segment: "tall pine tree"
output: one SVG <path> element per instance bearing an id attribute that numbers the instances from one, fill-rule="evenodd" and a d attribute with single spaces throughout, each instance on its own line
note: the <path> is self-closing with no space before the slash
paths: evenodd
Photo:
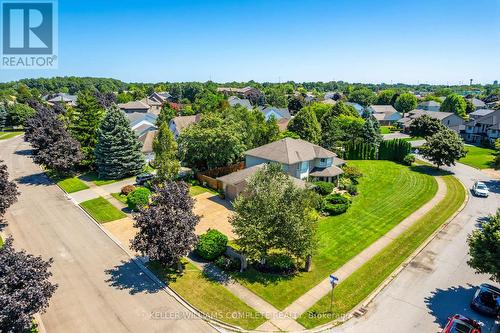
<path id="1" fill-rule="evenodd" d="M 144 166 L 144 158 L 141 149 L 141 144 L 138 140 L 123 112 L 117 106 L 113 106 L 107 111 L 98 131 L 98 141 L 95 150 L 95 154 L 99 178 L 104 179 L 120 179 L 140 173 Z"/>
<path id="2" fill-rule="evenodd" d="M 78 99 L 78 103 L 75 109 L 73 110 L 70 121 L 70 128 L 72 136 L 80 142 L 81 148 L 84 158 L 81 164 L 86 167 L 94 167 L 95 163 L 95 157 L 94 150 L 97 143 L 97 131 L 105 113 L 105 111 L 94 94 L 93 92 L 87 91 L 79 94 Z"/>

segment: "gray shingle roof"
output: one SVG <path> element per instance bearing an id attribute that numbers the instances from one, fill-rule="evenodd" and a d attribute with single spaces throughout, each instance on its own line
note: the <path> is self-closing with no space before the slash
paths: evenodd
<path id="1" fill-rule="evenodd" d="M 247 182 L 252 176 L 256 174 L 257 171 L 263 168 L 267 164 L 263 163 L 247 168 L 243 169 L 221 177 L 216 178 L 225 184 L 233 185 L 237 185 L 243 182 Z M 289 176 L 289 177 L 295 185 L 301 188 L 305 188 L 307 186 L 306 182 L 300 179 L 293 177 Z"/>
<path id="2" fill-rule="evenodd" d="M 249 150 L 245 154 L 247 155 L 278 162 L 289 165 L 304 161 L 308 161 L 317 158 L 329 158 L 336 157 L 336 154 L 319 146 L 300 139 L 284 138 L 284 139 L 277 141 Z"/>
<path id="3" fill-rule="evenodd" d="M 326 168 L 314 168 L 310 174 L 311 176 L 318 177 L 333 177 L 344 173 L 344 171 L 338 167 L 334 165 L 331 166 Z"/>
<path id="4" fill-rule="evenodd" d="M 201 117 L 198 113 L 197 115 L 187 116 L 182 116 L 174 117 L 171 121 L 175 124 L 176 128 L 179 133 L 184 129 L 190 125 L 194 123 L 196 123 L 200 121 Z"/>
<path id="5" fill-rule="evenodd" d="M 118 106 L 120 109 L 125 110 L 135 110 L 139 109 L 143 110 L 147 110 L 151 107 L 142 101 L 129 101 L 131 102 L 123 103 L 119 103 Z"/>
<path id="6" fill-rule="evenodd" d="M 420 103 L 419 102 L 418 106 L 423 106 L 425 107 L 434 106 L 434 107 L 442 105 L 441 104 L 441 103 L 434 101 L 425 101 Z"/>
<path id="7" fill-rule="evenodd" d="M 474 116 L 485 116 L 495 111 L 496 110 L 488 109 L 479 109 L 469 114 L 469 115 Z"/>

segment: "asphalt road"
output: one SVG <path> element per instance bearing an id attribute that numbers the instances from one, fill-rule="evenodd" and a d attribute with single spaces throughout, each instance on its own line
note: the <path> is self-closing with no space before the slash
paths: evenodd
<path id="1" fill-rule="evenodd" d="M 456 166 L 449 169 L 470 189 L 474 182 L 478 180 L 485 181 L 492 192 L 488 198 L 480 198 L 470 195 L 470 199 L 465 208 L 374 300 L 368 308 L 367 314 L 362 317 L 351 320 L 339 327 L 330 332 L 356 333 L 363 332 L 379 333 L 406 332 L 441 332 L 449 316 L 459 313 L 480 321 L 484 322 L 482 333 L 488 333 L 494 320 L 480 315 L 469 308 L 469 304 L 475 291 L 475 287 L 484 282 L 490 282 L 487 275 L 477 275 L 467 264 L 468 256 L 467 235 L 478 226 L 478 222 L 490 213 L 494 213 L 500 206 L 500 181 L 491 179 L 480 171 L 462 164 Z"/>
<path id="2" fill-rule="evenodd" d="M 45 328 L 49 333 L 90 332 L 214 332 L 213 328 L 204 321 L 197 318 L 144 274 L 125 252 L 110 239 L 77 207 L 69 200 L 57 186 L 49 182 L 29 157 L 29 146 L 22 141 L 22 136 L 12 139 L 0 141 L 0 157 L 7 165 L 11 178 L 16 179 L 21 195 L 18 202 L 11 207 L 6 215 L 9 224 L 5 233 L 13 235 L 15 247 L 47 259 L 51 257 L 55 260 L 52 267 L 53 279 L 59 286 L 51 301 L 48 310 L 42 317 Z"/>

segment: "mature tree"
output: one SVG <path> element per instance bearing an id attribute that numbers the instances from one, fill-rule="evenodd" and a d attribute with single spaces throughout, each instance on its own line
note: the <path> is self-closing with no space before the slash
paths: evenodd
<path id="1" fill-rule="evenodd" d="M 423 156 L 435 164 L 438 168 L 443 165 L 449 166 L 454 165 L 456 160 L 466 156 L 466 151 L 462 140 L 457 133 L 447 128 L 444 128 L 427 138 L 426 142 L 421 149 Z"/>
<path id="2" fill-rule="evenodd" d="M 57 115 L 51 110 L 43 106 L 39 105 L 38 110 L 34 117 L 28 120 L 25 133 L 25 140 L 31 143 L 33 150 L 33 159 L 35 163 L 42 165 L 58 173 L 63 174 L 71 173 L 82 159 L 82 154 L 79 142 L 72 138 L 66 130 L 63 122 L 57 118 Z"/>
<path id="3" fill-rule="evenodd" d="M 164 121 L 160 126 L 156 136 L 153 142 L 153 150 L 155 154 L 154 165 L 157 170 L 156 177 L 160 182 L 174 179 L 177 175 L 180 168 L 180 164 L 177 158 L 178 148 L 172 133 Z"/>
<path id="4" fill-rule="evenodd" d="M 409 93 L 404 93 L 398 96 L 396 100 L 394 106 L 396 110 L 404 114 L 416 108 L 418 103 L 417 99 L 413 94 Z"/>
<path id="5" fill-rule="evenodd" d="M 282 170 L 281 165 L 274 163 L 262 167 L 249 181 L 244 194 L 237 197 L 234 202 L 235 214 L 230 220 L 235 232 L 238 236 L 238 243 L 244 252 L 251 258 L 264 261 L 271 249 L 284 251 L 299 258 L 303 259 L 312 254 L 316 247 L 316 233 L 317 219 L 308 191 L 297 187 L 289 177 Z"/>
<path id="6" fill-rule="evenodd" d="M 1 103 L 0 104 L 0 131 L 4 129 L 4 126 L 5 128 L 7 124 L 8 114 L 6 107 Z"/>
<path id="7" fill-rule="evenodd" d="M 167 124 L 168 125 L 171 119 L 172 119 L 177 115 L 177 111 L 170 105 L 171 104 L 167 102 L 165 103 L 164 103 L 160 111 L 160 113 L 156 121 L 156 127 L 160 127 L 163 122 Z"/>
<path id="8" fill-rule="evenodd" d="M 229 165 L 238 162 L 241 158 L 243 153 L 247 148 L 244 142 L 244 137 L 242 132 L 237 123 L 230 121 L 225 121 L 221 116 L 213 114 L 207 114 L 202 117 L 200 122 L 192 125 L 183 130 L 178 140 L 182 160 L 190 166 L 200 170 L 204 170 Z"/>
<path id="9" fill-rule="evenodd" d="M 107 92 L 103 93 L 98 90 L 93 91 L 93 95 L 97 101 L 101 108 L 106 109 L 117 103 L 117 99 L 116 95 L 112 92 Z"/>
<path id="10" fill-rule="evenodd" d="M 225 96 L 216 92 L 206 89 L 197 95 L 192 107 L 195 113 L 208 113 L 222 110 L 230 106 L 229 105 Z"/>
<path id="11" fill-rule="evenodd" d="M 98 142 L 95 149 L 95 153 L 99 178 L 108 179 L 120 179 L 140 173 L 144 166 L 144 157 L 141 151 L 141 144 L 138 140 L 123 112 L 115 106 L 107 110 L 106 114 L 100 125 L 98 132 Z"/>
<path id="12" fill-rule="evenodd" d="M 313 103 L 310 105 L 305 107 L 305 109 L 308 109 L 312 111 L 315 115 L 317 120 L 319 121 L 323 118 L 324 114 L 328 113 L 332 108 L 332 106 L 328 104 L 320 103 Z"/>
<path id="13" fill-rule="evenodd" d="M 23 126 L 26 124 L 27 120 L 31 118 L 35 115 L 36 111 L 31 107 L 25 104 L 17 103 L 15 103 L 8 107 L 9 121 L 11 125 L 16 126 Z"/>
<path id="14" fill-rule="evenodd" d="M 276 117 L 272 116 L 267 120 L 266 120 L 264 128 L 264 133 L 262 139 L 264 143 L 262 144 L 265 144 L 278 140 L 280 133 L 280 129 L 277 122 Z"/>
<path id="15" fill-rule="evenodd" d="M 471 99 L 465 99 L 466 104 L 466 108 L 465 110 L 466 114 L 468 114 L 473 112 L 477 109 L 476 108 L 472 102 Z"/>
<path id="16" fill-rule="evenodd" d="M 341 101 L 339 101 L 331 108 L 331 112 L 324 113 L 327 114 L 329 118 L 333 117 L 337 117 L 341 115 L 351 116 L 355 117 L 359 117 L 359 114 L 353 106 L 346 104 Z M 323 118 L 321 118 L 321 121 L 323 121 Z"/>
<path id="17" fill-rule="evenodd" d="M 411 136 L 416 137 L 422 137 L 426 138 L 440 131 L 445 127 L 440 120 L 431 117 L 427 115 L 422 115 L 411 122 L 409 129 Z"/>
<path id="18" fill-rule="evenodd" d="M 0 249 L 0 332 L 24 332 L 29 331 L 32 325 L 33 317 L 36 313 L 43 313 L 49 305 L 49 300 L 58 286 L 51 283 L 48 279 L 53 275 L 49 270 L 52 262 L 52 258 L 45 262 L 41 257 L 36 257 L 23 251 L 15 251 L 12 245 L 12 238 L 8 238 L 5 243 Z"/>
<path id="19" fill-rule="evenodd" d="M 279 87 L 268 87 L 262 92 L 264 92 L 265 100 L 265 104 L 276 107 L 278 107 L 282 108 L 287 107 L 288 102 L 287 99 L 286 92 L 282 89 Z"/>
<path id="20" fill-rule="evenodd" d="M 17 185 L 13 182 L 9 180 L 9 175 L 7 170 L 7 166 L 0 159 L 0 223 L 2 218 L 6 211 L 13 203 L 17 201 L 17 196 L 20 194 L 17 190 Z"/>
<path id="21" fill-rule="evenodd" d="M 354 89 L 349 95 L 347 99 L 351 102 L 357 103 L 364 107 L 366 107 L 372 104 L 376 101 L 377 97 L 375 93 L 371 90 L 368 88 L 362 87 Z"/>
<path id="22" fill-rule="evenodd" d="M 474 230 L 468 238 L 470 260 L 467 262 L 471 267 L 475 269 L 477 273 L 490 274 L 493 281 L 500 282 L 500 210 L 499 208 L 495 214 L 490 216 L 488 222 L 482 224 L 482 228 Z"/>
<path id="23" fill-rule="evenodd" d="M 291 96 L 290 96 L 288 100 L 288 108 L 291 113 L 294 114 L 296 113 L 304 107 L 306 103 L 305 102 L 304 97 L 300 94 L 295 94 Z"/>
<path id="24" fill-rule="evenodd" d="M 454 113 L 459 116 L 465 119 L 467 118 L 466 110 L 467 106 L 465 99 L 461 96 L 456 94 L 451 94 L 446 97 L 446 98 L 441 105 L 440 110 L 442 112 L 449 112 Z"/>
<path id="25" fill-rule="evenodd" d="M 131 243 L 131 248 L 166 266 L 172 266 L 178 263 L 181 258 L 189 253 L 193 248 L 197 240 L 194 230 L 200 218 L 193 213 L 194 201 L 189 194 L 188 184 L 182 182 L 167 182 L 156 189 L 156 193 L 149 207 L 141 209 L 139 213 L 135 217 L 134 227 L 138 228 L 138 232 Z"/>
<path id="26" fill-rule="evenodd" d="M 181 101 L 182 97 L 182 88 L 179 83 L 175 83 L 171 85 L 169 89 L 169 93 L 171 96 L 172 101 L 178 103 Z"/>
<path id="27" fill-rule="evenodd" d="M 381 90 L 378 94 L 376 104 L 379 105 L 390 105 L 393 97 L 396 93 L 394 90 L 390 89 L 385 89 L 387 90 Z"/>
<path id="28" fill-rule="evenodd" d="M 364 142 L 368 144 L 372 144 L 378 146 L 383 139 L 381 134 L 380 132 L 380 128 L 377 120 L 372 117 L 368 117 L 365 121 L 360 133 L 361 134 L 361 138 Z"/>
<path id="29" fill-rule="evenodd" d="M 73 137 L 80 143 L 82 152 L 85 158 L 82 161 L 82 165 L 86 167 L 93 167 L 95 164 L 95 156 L 94 151 L 97 144 L 97 131 L 105 113 L 105 109 L 101 105 L 93 92 L 87 91 L 79 94 L 77 101 L 78 103 L 71 116 L 70 123 L 70 131 Z M 103 103 L 105 103 L 105 98 L 103 97 Z"/>
<path id="30" fill-rule="evenodd" d="M 353 143 L 362 138 L 362 130 L 365 122 L 361 117 L 357 116 L 357 117 L 342 115 L 335 117 L 327 117 L 328 113 L 324 118 L 322 124 L 322 130 L 321 145 L 327 149 L 334 150 L 337 148 L 342 146 L 347 143 Z"/>
<path id="31" fill-rule="evenodd" d="M 304 140 L 315 144 L 320 142 L 321 134 L 321 128 L 315 114 L 310 108 L 304 108 L 298 112 L 296 116 L 289 121 L 287 128 L 288 130 L 296 133 Z"/>

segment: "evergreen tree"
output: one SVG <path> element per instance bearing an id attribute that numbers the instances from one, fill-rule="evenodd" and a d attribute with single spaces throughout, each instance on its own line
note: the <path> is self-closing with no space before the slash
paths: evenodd
<path id="1" fill-rule="evenodd" d="M 291 119 L 288 125 L 288 130 L 293 132 L 299 135 L 301 139 L 316 144 L 320 141 L 321 135 L 321 128 L 316 116 L 313 111 L 309 108 L 304 108 L 300 111 L 299 111 L 295 117 Z"/>
<path id="2" fill-rule="evenodd" d="M 159 182 L 163 182 L 167 180 L 171 180 L 177 176 L 180 168 L 180 164 L 177 158 L 178 148 L 172 133 L 165 122 L 163 122 L 160 127 L 156 136 L 153 142 L 153 150 L 155 154 L 154 165 L 157 170 L 156 176 Z"/>
<path id="3" fill-rule="evenodd" d="M 95 150 L 96 159 L 99 178 L 106 179 L 120 179 L 140 173 L 144 166 L 144 158 L 141 149 L 141 145 L 131 128 L 129 123 L 124 114 L 117 106 L 113 106 L 107 111 L 98 131 L 98 141 Z"/>
<path id="4" fill-rule="evenodd" d="M 160 111 L 160 113 L 156 121 L 156 127 L 160 127 L 163 122 L 164 122 L 168 125 L 171 119 L 175 117 L 177 115 L 177 111 L 167 102 L 162 107 Z"/>
<path id="5" fill-rule="evenodd" d="M 7 118 L 8 114 L 6 109 L 4 105 L 2 104 L 0 104 L 0 130 L 3 130 L 7 123 Z"/>
<path id="6" fill-rule="evenodd" d="M 364 142 L 368 144 L 372 144 L 376 146 L 378 146 L 382 140 L 382 137 L 380 133 L 380 128 L 376 125 L 378 125 L 378 122 L 372 117 L 368 117 L 370 118 L 367 118 L 363 126 L 360 134 Z"/>
<path id="7" fill-rule="evenodd" d="M 87 91 L 78 95 L 78 103 L 71 115 L 72 119 L 70 119 L 70 130 L 73 137 L 80 142 L 81 148 L 84 158 L 82 161 L 82 165 L 88 167 L 93 167 L 95 163 L 95 157 L 94 150 L 97 143 L 97 131 L 104 115 L 105 111 L 95 96 L 92 92 Z"/>

